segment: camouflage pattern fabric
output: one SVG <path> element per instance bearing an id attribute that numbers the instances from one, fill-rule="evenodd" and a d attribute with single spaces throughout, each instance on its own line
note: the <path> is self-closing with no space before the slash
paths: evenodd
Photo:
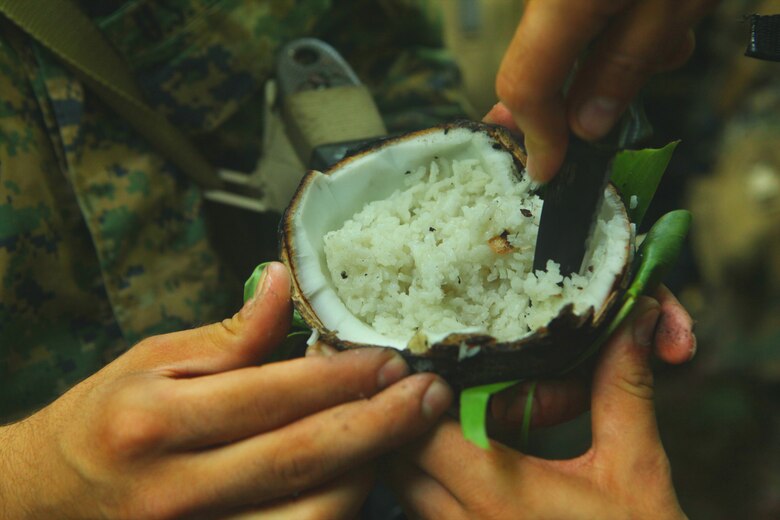
<path id="1" fill-rule="evenodd" d="M 47 403 L 146 336 L 200 325 L 229 316 L 240 304 L 241 290 L 223 266 L 210 242 L 199 189 L 95 97 L 62 64 L 6 20 L 0 19 L 0 356 L 0 423 L 17 418 Z M 318 36 L 342 49 L 375 92 L 395 131 L 415 128 L 463 115 L 458 100 L 458 71 L 440 50 L 434 11 L 424 3 L 405 0 L 374 2 L 255 0 L 80 0 L 80 5 L 127 61 L 151 106 L 162 112 L 197 143 L 216 166 L 249 170 L 261 154 L 259 110 L 262 86 L 272 73 L 274 52 L 283 42 L 305 35 Z M 391 30 L 373 34 L 355 30 L 366 18 L 355 15 L 373 8 L 372 20 Z M 420 39 L 404 40 L 404 19 L 426 27 Z M 377 52 L 351 56 L 349 49 L 370 49 L 376 45 Z"/>

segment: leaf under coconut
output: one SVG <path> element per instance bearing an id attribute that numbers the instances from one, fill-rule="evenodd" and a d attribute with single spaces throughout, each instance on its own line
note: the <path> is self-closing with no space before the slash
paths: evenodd
<path id="1" fill-rule="evenodd" d="M 614 332 L 631 312 L 637 297 L 654 290 L 677 260 L 689 229 L 691 218 L 690 211 L 678 210 L 664 215 L 653 226 L 641 246 L 637 256 L 638 263 L 633 280 L 620 304 L 619 312 L 599 338 L 573 365 L 563 372 L 568 372 L 592 355 Z M 639 225 L 653 197 L 664 172 L 679 141 L 675 141 L 662 148 L 620 152 L 613 163 L 612 182 L 618 186 L 632 222 Z M 487 404 L 491 396 L 522 381 L 516 380 L 472 387 L 461 391 L 460 402 L 460 415 L 463 434 L 469 440 L 483 449 L 489 449 L 486 428 L 486 416 Z M 524 443 L 528 432 L 527 427 L 531 410 L 526 406 L 523 431 Z M 630 208 L 632 197 L 636 197 L 637 203 L 634 208 Z"/>
<path id="2" fill-rule="evenodd" d="M 484 385 L 467 389 L 461 392 L 460 401 L 460 406 L 461 410 L 460 417 L 462 429 L 465 437 L 481 448 L 485 449 L 489 448 L 489 441 L 485 426 L 485 422 L 489 398 L 494 394 L 515 385 L 518 381 L 509 381 L 511 382 L 497 383 Z M 468 413 L 463 413 L 465 409 Z"/>

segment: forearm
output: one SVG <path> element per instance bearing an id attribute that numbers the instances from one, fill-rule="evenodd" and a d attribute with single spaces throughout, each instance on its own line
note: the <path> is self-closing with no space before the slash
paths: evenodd
<path id="1" fill-rule="evenodd" d="M 58 479 L 54 474 L 52 466 L 53 462 L 45 443 L 41 442 L 42 433 L 36 426 L 39 418 L 32 417 L 16 423 L 0 427 L 0 518 L 9 518 L 18 519 L 46 517 L 47 511 L 61 517 L 62 513 L 54 513 L 58 508 L 52 506 L 56 499 L 57 492 L 54 486 Z"/>
<path id="2" fill-rule="evenodd" d="M 24 489 L 27 478 L 26 474 L 30 466 L 30 454 L 20 449 L 18 439 L 27 428 L 23 422 L 0 427 L 0 518 L 22 518 L 29 517 L 31 512 L 24 504 Z"/>

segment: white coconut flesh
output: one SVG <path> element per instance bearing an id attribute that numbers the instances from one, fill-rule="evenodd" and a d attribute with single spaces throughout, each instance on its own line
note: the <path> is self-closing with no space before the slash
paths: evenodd
<path id="1" fill-rule="evenodd" d="M 288 255 L 301 295 L 323 326 L 344 341 L 406 349 L 413 338 L 423 336 L 432 344 L 455 332 L 488 334 L 500 341 L 516 341 L 547 325 L 570 302 L 576 315 L 601 308 L 630 258 L 632 231 L 621 200 L 612 187 L 607 189 L 580 273 L 563 278 L 556 263 L 549 261 L 546 271 L 532 271 L 535 244 L 543 201 L 533 193 L 534 186 L 518 171 L 512 156 L 485 133 L 452 127 L 447 133 L 441 131 L 426 133 L 392 143 L 348 161 L 327 174 L 312 171 L 293 204 L 287 236 Z"/>

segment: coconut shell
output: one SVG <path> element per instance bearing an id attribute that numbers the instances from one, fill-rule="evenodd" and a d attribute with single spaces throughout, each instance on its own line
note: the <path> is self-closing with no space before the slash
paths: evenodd
<path id="1" fill-rule="evenodd" d="M 548 325 L 516 341 L 502 342 L 489 335 L 454 333 L 431 345 L 426 345 L 424 336 L 411 342 L 419 344 L 415 348 L 399 351 L 415 372 L 436 372 L 455 388 L 460 388 L 515 379 L 534 379 L 555 376 L 573 365 L 594 343 L 619 310 L 617 304 L 625 290 L 629 276 L 631 254 L 629 259 L 615 278 L 611 291 L 604 304 L 597 310 L 591 308 L 582 315 L 575 315 L 572 305 L 565 306 Z M 294 247 L 290 239 L 292 232 L 292 217 L 316 172 L 309 172 L 303 179 L 283 217 L 280 227 L 280 243 L 281 259 L 292 272 L 292 302 L 308 326 L 319 332 L 319 339 L 341 350 L 356 348 L 383 346 L 352 342 L 340 338 L 336 332 L 327 329 L 308 303 L 299 284 L 297 267 L 293 261 Z M 487 133 L 502 148 L 511 154 L 519 172 L 525 168 L 526 155 L 517 140 L 503 127 L 471 122 L 457 122 L 377 142 L 344 159 L 322 173 L 326 175 L 351 161 L 401 140 L 431 132 L 446 132 L 455 128 Z"/>

